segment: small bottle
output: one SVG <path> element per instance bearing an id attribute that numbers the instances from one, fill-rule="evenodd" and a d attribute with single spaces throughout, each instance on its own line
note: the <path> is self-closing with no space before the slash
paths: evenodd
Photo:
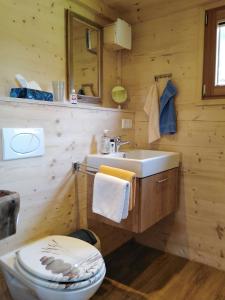
<path id="1" fill-rule="evenodd" d="M 75 89 L 72 89 L 72 91 L 70 95 L 70 103 L 73 104 L 77 104 L 78 103 L 78 99 Z"/>
<path id="2" fill-rule="evenodd" d="M 104 130 L 103 135 L 101 139 L 101 153 L 104 154 L 109 154 L 110 152 L 110 137 L 108 135 L 109 130 Z"/>
<path id="3" fill-rule="evenodd" d="M 115 142 L 114 138 L 111 138 L 110 141 L 110 153 L 115 153 Z"/>

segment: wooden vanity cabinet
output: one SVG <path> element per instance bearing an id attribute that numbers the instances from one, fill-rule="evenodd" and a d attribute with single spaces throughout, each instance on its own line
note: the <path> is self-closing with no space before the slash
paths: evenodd
<path id="1" fill-rule="evenodd" d="M 140 191 L 138 200 L 140 204 L 139 211 L 139 223 L 138 232 L 142 232 L 160 220 L 176 210 L 178 205 L 178 167 L 158 174 L 140 179 L 139 184 L 139 189 Z"/>
<path id="2" fill-rule="evenodd" d="M 135 207 L 129 214 L 128 218 L 120 223 L 114 222 L 104 217 L 92 212 L 92 199 L 94 176 L 88 175 L 88 198 L 87 209 L 88 219 L 107 224 L 137 233 L 141 233 L 162 219 L 176 210 L 178 205 L 178 168 L 174 168 L 154 175 L 143 178 L 137 178 L 137 185 Z"/>

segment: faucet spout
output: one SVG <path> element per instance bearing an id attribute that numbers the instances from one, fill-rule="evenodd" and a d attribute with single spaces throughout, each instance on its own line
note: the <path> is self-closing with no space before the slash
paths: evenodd
<path id="1" fill-rule="evenodd" d="M 128 141 L 122 141 L 120 137 L 116 137 L 114 138 L 115 144 L 115 152 L 119 152 L 120 147 L 123 145 L 129 144 L 132 142 Z"/>

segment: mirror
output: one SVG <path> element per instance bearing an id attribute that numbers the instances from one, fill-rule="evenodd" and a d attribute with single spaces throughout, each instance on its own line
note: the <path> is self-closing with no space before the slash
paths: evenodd
<path id="1" fill-rule="evenodd" d="M 127 100 L 127 91 L 124 87 L 120 86 L 115 86 L 112 90 L 112 98 L 115 103 L 119 105 L 118 109 L 119 108 L 121 108 L 121 105 L 125 103 Z"/>
<path id="2" fill-rule="evenodd" d="M 95 23 L 68 10 L 66 12 L 66 19 L 67 27 L 66 25 L 67 51 L 67 95 L 68 99 L 71 92 L 74 88 L 78 96 L 78 102 L 101 103 L 102 87 L 102 27 Z"/>

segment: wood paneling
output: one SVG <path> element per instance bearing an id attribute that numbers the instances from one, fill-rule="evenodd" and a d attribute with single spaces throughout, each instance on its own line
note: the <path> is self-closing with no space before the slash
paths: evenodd
<path id="1" fill-rule="evenodd" d="M 125 0 L 121 1 L 117 0 L 103 0 L 104 3 L 111 7 L 115 9 L 119 12 L 121 17 L 132 23 L 136 23 L 145 21 L 151 19 L 160 17 L 167 16 L 172 13 L 186 10 L 200 5 L 207 4 L 213 5 L 213 2 L 217 2 L 219 1 L 205 0 L 191 0 L 187 1 L 173 0 L 167 1 L 169 0 Z"/>
<path id="2" fill-rule="evenodd" d="M 21 208 L 17 234 L 0 241 L 0 255 L 20 246 L 26 242 L 48 234 L 65 234 L 78 228 L 87 226 L 86 203 L 86 183 L 85 176 L 79 174 L 78 185 L 78 191 L 79 199 L 76 198 L 74 180 L 71 167 L 71 162 L 77 160 L 82 161 L 87 153 L 95 153 L 99 148 L 100 137 L 102 130 L 106 128 L 111 129 L 113 135 L 125 134 L 129 140 L 133 140 L 133 130 L 121 130 L 121 116 L 134 119 L 134 114 L 126 114 L 109 110 L 77 108 L 61 104 L 57 106 L 48 103 L 44 105 L 37 103 L 29 104 L 22 101 L 8 102 L 0 100 L 0 127 L 44 127 L 46 142 L 46 154 L 42 157 L 4 162 L 0 160 L 0 188 L 18 191 L 21 197 Z M 64 9 L 69 9 L 101 25 L 107 24 L 111 18 L 115 19 L 115 12 L 99 1 L 72 1 L 68 0 L 58 1 L 42 0 L 29 2 L 25 0 L 19 2 L 11 0 L 7 1 L 0 0 L 0 15 L 1 21 L 0 36 L 1 40 L 0 55 L 1 59 L 0 80 L 0 96 L 8 96 L 10 88 L 16 86 L 14 78 L 15 74 L 20 73 L 28 80 L 36 80 L 44 90 L 52 90 L 51 81 L 56 80 L 65 80 L 65 34 Z M 111 99 L 111 89 L 117 82 L 117 54 L 108 50 L 103 50 L 104 63 L 103 70 L 104 83 L 103 96 L 103 105 L 110 107 L 116 106 Z M 103 250 L 108 253 L 125 241 L 130 237 L 128 232 L 119 233 L 112 228 L 103 227 L 97 230 L 102 239 Z M 4 286 L 0 281 L 0 299 L 4 298 Z M 112 246 L 108 235 L 116 241 Z"/>
<path id="3" fill-rule="evenodd" d="M 104 4 L 104 2 L 100 0 L 72 0 L 72 2 L 80 4 L 82 6 L 87 9 L 91 10 L 94 14 L 94 15 L 106 18 L 110 20 L 111 21 L 115 21 L 117 17 L 117 12 L 109 7 L 108 5 Z"/>
<path id="4" fill-rule="evenodd" d="M 185 5 L 196 3 L 196 7 L 186 10 L 169 12 L 162 17 L 155 13 L 156 7 L 159 13 L 165 11 L 168 6 L 156 5 L 153 10 L 147 8 L 143 13 L 143 17 L 148 16 L 148 21 L 139 22 L 133 25 L 133 50 L 122 54 L 122 64 L 123 84 L 127 87 L 130 97 L 129 107 L 136 110 L 135 135 L 136 142 L 139 148 L 149 148 L 180 152 L 182 162 L 180 184 L 179 209 L 175 217 L 169 217 L 141 235 L 137 237 L 138 241 L 160 249 L 217 267 L 225 270 L 225 238 L 224 233 L 225 221 L 225 120 L 224 105 L 208 106 L 195 106 L 199 101 L 198 97 L 201 93 L 201 85 L 198 80 L 201 76 L 198 53 L 203 51 L 203 39 L 201 35 L 204 31 L 202 27 L 204 22 L 203 8 L 197 6 L 198 1 L 186 1 Z M 153 82 L 154 75 L 172 72 L 172 79 L 178 90 L 178 94 L 175 100 L 178 120 L 178 134 L 163 137 L 150 147 L 147 142 L 147 117 L 143 111 L 143 107 L 148 89 Z M 162 79 L 158 83 L 159 93 L 161 94 L 167 81 Z M 224 4 L 225 1 L 215 1 L 213 5 Z M 184 5 L 184 1 L 180 1 L 180 5 Z"/>
<path id="5" fill-rule="evenodd" d="M 65 234 L 73 231 L 81 227 L 87 227 L 86 202 L 86 176 L 79 173 L 78 182 L 78 198 L 76 198 L 74 178 L 72 171 L 72 161 L 83 161 L 88 153 L 93 153 L 99 149 L 101 134 L 106 125 L 116 135 L 125 134 L 129 140 L 133 140 L 133 130 L 120 130 L 121 117 L 133 119 L 134 113 L 124 113 L 111 110 L 94 108 L 90 109 L 60 106 L 23 103 L 0 101 L 0 128 L 7 127 L 44 127 L 46 151 L 44 156 L 19 160 L 0 161 L 0 189 L 16 191 L 20 194 L 21 204 L 17 234 L 0 241 L 0 255 L 18 247 L 31 240 L 50 234 Z M 105 228 L 101 225 L 102 229 L 97 231 L 103 238 L 101 242 L 107 254 L 114 249 L 114 245 L 119 246 L 131 236 L 125 232 L 119 233 L 111 228 Z M 111 239 L 116 240 L 112 246 Z M 0 290 L 1 300 L 3 291 Z"/>
<path id="6" fill-rule="evenodd" d="M 173 72 L 173 80 L 179 91 L 176 100 L 178 119 L 178 131 L 176 135 L 164 137 L 152 146 L 155 149 L 177 151 L 181 153 L 182 159 L 180 190 L 180 206 L 177 215 L 169 217 L 138 237 L 140 241 L 175 254 L 199 261 L 225 270 L 225 152 L 225 122 L 224 105 L 209 107 L 200 107 L 195 105 L 199 91 L 198 79 L 201 72 L 198 68 L 199 36 L 202 14 L 198 5 L 204 2 L 213 2 L 201 0 L 181 1 L 153 1 L 152 6 L 144 9 L 134 8 L 126 18 L 136 23 L 133 27 L 133 48 L 131 52 L 125 51 L 122 55 L 122 81 L 129 91 L 129 107 L 136 110 L 135 135 L 137 145 L 141 148 L 149 148 L 147 141 L 147 119 L 142 110 L 147 91 L 155 74 Z M 71 161 L 76 160 L 83 160 L 86 154 L 96 150 L 102 130 L 107 126 L 115 134 L 126 134 L 129 140 L 133 140 L 133 132 L 129 130 L 120 131 L 120 121 L 123 114 L 111 111 L 93 110 L 33 104 L 9 103 L 1 102 L 0 117 L 0 127 L 45 127 L 47 154 L 43 157 L 22 160 L 5 162 L 0 162 L 1 188 L 16 190 L 21 194 L 21 215 L 17 234 L 0 242 L 1 254 L 21 245 L 28 240 L 52 233 L 66 233 L 86 224 L 85 177 L 80 174 L 79 183 L 79 201 L 74 201 L 74 178 L 71 172 Z M 93 11 L 69 1 L 54 2 L 41 0 L 33 5 L 27 5 L 27 1 L 1 1 L 0 15 L 2 24 L 0 31 L 1 42 L 0 55 L 2 57 L 0 75 L 0 95 L 7 95 L 10 87 L 14 86 L 14 75 L 19 72 L 29 79 L 37 80 L 44 89 L 51 89 L 51 80 L 65 78 L 64 13 L 64 8 L 69 8 L 93 20 L 105 25 L 106 21 L 99 13 L 97 18 Z M 117 80 L 117 54 L 104 49 L 104 105 L 112 106 L 110 90 Z M 103 238 L 103 247 L 108 254 L 111 248 L 123 242 L 128 236 L 126 232 L 120 232 L 119 237 L 113 234 L 113 228 L 101 227 L 98 232 Z M 165 81 L 161 80 L 158 85 L 161 93 L 165 85 Z M 126 118 L 133 118 L 133 114 L 125 114 Z M 212 1 L 217 4 L 225 4 L 221 1 Z M 168 287 L 172 294 L 174 286 Z M 190 281 L 189 275 L 184 276 Z"/>
<path id="7" fill-rule="evenodd" d="M 0 80 L 0 95 L 8 96 L 10 88 L 16 86 L 15 78 L 15 74 L 20 73 L 28 80 L 36 80 L 44 90 L 52 91 L 52 80 L 65 80 L 65 74 L 66 58 L 64 9 L 69 9 L 101 25 L 107 24 L 110 20 L 104 18 L 105 13 L 107 16 L 106 6 L 99 7 L 101 13 L 96 14 L 97 5 L 101 1 L 90 1 L 85 6 L 80 4 L 76 1 L 65 0 L 61 1 L 55 1 L 48 0 L 32 1 L 32 5 L 28 5 L 26 0 L 18 2 L 11 0 L 8 1 L 0 0 L 0 4 L 1 8 L 0 13 L 1 22 L 0 35 L 1 42 L 0 55 L 1 59 Z M 103 105 L 109 107 L 116 107 L 111 98 L 111 89 L 117 82 L 117 70 L 116 72 L 117 59 L 116 54 L 104 49 L 103 54 L 104 63 L 103 70 L 104 85 L 103 94 Z M 88 10 L 89 5 L 91 6 Z"/>

